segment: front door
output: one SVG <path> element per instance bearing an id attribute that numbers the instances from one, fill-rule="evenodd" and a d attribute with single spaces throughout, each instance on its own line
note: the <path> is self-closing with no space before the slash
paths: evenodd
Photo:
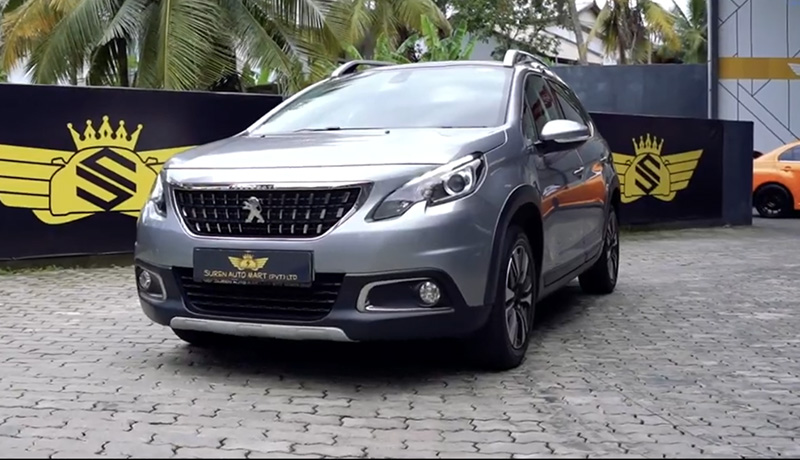
<path id="1" fill-rule="evenodd" d="M 572 148 L 547 153 L 535 152 L 530 159 L 538 173 L 545 238 L 543 252 L 543 272 L 546 284 L 550 284 L 569 272 L 583 261 L 583 230 L 579 212 L 575 207 L 576 201 L 575 190 L 578 186 L 582 177 L 581 162 L 577 150 Z M 554 95 L 541 76 L 530 74 L 525 80 L 526 109 L 531 113 L 527 118 L 532 120 L 534 134 L 537 139 L 547 121 L 563 118 Z"/>
<path id="2" fill-rule="evenodd" d="M 604 166 L 609 160 L 606 145 L 600 137 L 596 135 L 596 130 L 588 113 L 573 92 L 557 81 L 547 80 L 555 93 L 565 119 L 586 125 L 590 130 L 592 137 L 577 147 L 583 165 L 582 175 L 576 196 L 576 203 L 584 231 L 584 251 L 588 259 L 596 253 L 592 249 L 596 250 L 603 242 L 608 195 L 608 185 L 603 174 Z"/>

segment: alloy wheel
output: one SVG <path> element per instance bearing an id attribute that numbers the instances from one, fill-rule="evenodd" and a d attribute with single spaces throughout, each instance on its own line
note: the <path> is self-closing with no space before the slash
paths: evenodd
<path id="1" fill-rule="evenodd" d="M 780 215 L 783 209 L 783 195 L 777 191 L 771 191 L 762 192 L 761 194 L 758 205 L 762 214 L 770 216 L 776 216 Z"/>
<path id="2" fill-rule="evenodd" d="M 526 247 L 518 243 L 512 251 L 507 264 L 505 290 L 505 309 L 506 327 L 510 343 L 514 349 L 521 349 L 525 344 L 530 330 L 530 313 L 532 309 L 533 295 L 533 274 L 531 268 L 531 257 Z"/>

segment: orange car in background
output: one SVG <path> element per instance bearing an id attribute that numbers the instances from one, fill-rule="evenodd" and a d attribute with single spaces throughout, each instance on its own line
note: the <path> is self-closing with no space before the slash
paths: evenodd
<path id="1" fill-rule="evenodd" d="M 753 181 L 753 205 L 762 217 L 783 217 L 800 210 L 800 140 L 780 147 L 754 160 Z"/>

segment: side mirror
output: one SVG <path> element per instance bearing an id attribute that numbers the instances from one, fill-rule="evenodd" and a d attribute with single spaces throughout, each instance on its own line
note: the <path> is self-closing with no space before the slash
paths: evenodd
<path id="1" fill-rule="evenodd" d="M 587 141 L 590 137 L 590 130 L 586 125 L 569 120 L 560 119 L 558 120 L 552 120 L 546 123 L 540 134 L 540 140 L 546 151 L 555 150 L 562 148 L 569 148 L 571 144 L 577 144 Z"/>

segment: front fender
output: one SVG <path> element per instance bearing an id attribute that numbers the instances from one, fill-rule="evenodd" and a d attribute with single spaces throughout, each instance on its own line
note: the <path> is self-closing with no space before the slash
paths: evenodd
<path id="1" fill-rule="evenodd" d="M 543 230 L 541 224 L 541 196 L 532 185 L 526 184 L 519 186 L 508 196 L 497 221 L 494 231 L 491 256 L 485 292 L 484 304 L 489 305 L 494 304 L 498 287 L 498 279 L 496 275 L 499 270 L 502 255 L 501 252 L 505 242 L 506 230 L 510 225 L 515 214 L 525 205 L 532 205 L 537 215 L 533 216 L 538 223 L 538 238 L 543 238 Z M 542 242 L 531 241 L 532 246 L 541 248 Z M 537 274 L 539 278 L 539 283 L 541 287 L 542 274 L 540 269 Z M 542 254 L 537 254 L 540 259 Z"/>

